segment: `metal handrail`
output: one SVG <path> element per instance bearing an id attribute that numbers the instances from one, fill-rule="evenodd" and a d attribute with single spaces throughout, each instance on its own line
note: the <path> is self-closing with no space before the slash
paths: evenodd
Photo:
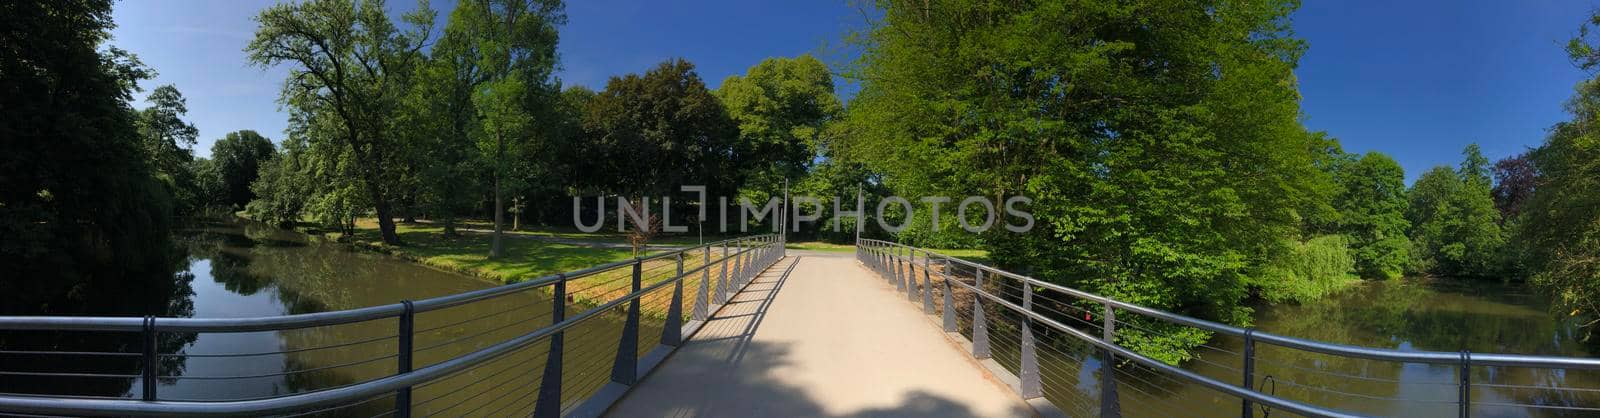
<path id="1" fill-rule="evenodd" d="M 1109 356 L 1130 359 L 1145 366 L 1241 399 L 1244 416 L 1250 416 L 1253 403 L 1308 416 L 1342 417 L 1355 415 L 1261 393 L 1249 386 L 1225 383 L 1145 356 L 1115 344 L 1111 338 L 1115 320 L 1114 309 L 1244 339 L 1244 382 L 1253 382 L 1254 343 L 1263 343 L 1309 352 L 1360 359 L 1456 366 L 1460 372 L 1458 405 L 1462 417 L 1470 416 L 1470 380 L 1467 371 L 1474 366 L 1492 366 L 1600 370 L 1600 359 L 1509 354 L 1483 354 L 1466 352 L 1408 351 L 1330 343 L 1273 334 L 1185 316 L 1121 301 L 924 249 L 881 240 L 858 239 L 857 254 L 862 262 L 892 281 L 912 299 L 916 293 L 916 279 L 910 269 L 920 267 L 924 275 L 924 309 L 932 313 L 931 297 L 925 293 L 932 290 L 926 275 L 937 274 L 948 286 L 953 284 L 972 292 L 987 303 L 994 303 L 1022 315 L 1025 321 L 1039 323 L 1089 343 Z M 949 272 L 930 268 L 929 259 L 939 259 L 944 265 L 958 264 L 973 268 L 979 280 L 988 280 L 984 275 L 1020 281 L 1023 292 L 1023 305 L 1029 305 L 1034 288 L 1064 293 L 1105 307 L 1104 322 L 1106 336 L 1097 338 L 1079 329 L 1065 325 L 1050 316 L 986 291 L 977 285 L 956 280 Z M 1041 396 L 1037 370 L 1029 370 L 1032 353 L 1023 351 L 1020 390 L 1025 398 Z M 974 307 L 973 356 L 988 358 L 988 336 L 982 330 L 985 319 Z M 1115 391 L 1102 390 L 1102 413 L 1117 404 Z M 950 298 L 946 295 L 945 327 L 947 332 L 955 332 L 955 319 L 949 311 Z M 1031 332 L 1023 326 L 1024 347 L 1033 345 Z M 923 253 L 922 264 L 916 262 L 916 253 Z"/>
<path id="2" fill-rule="evenodd" d="M 203 415 L 256 415 L 303 411 L 330 405 L 350 404 L 401 391 L 477 366 L 559 333 L 611 309 L 630 303 L 629 324 L 637 324 L 639 314 L 637 304 L 642 297 L 720 264 L 739 263 L 739 271 L 724 273 L 723 282 L 748 280 L 783 257 L 785 240 L 780 234 L 766 234 L 714 242 L 645 257 L 639 257 L 507 285 L 409 302 L 330 312 L 250 318 L 174 318 L 19 316 L 0 317 L 0 330 L 44 330 L 142 332 L 242 332 L 287 330 L 400 317 L 408 319 L 413 315 L 555 284 L 557 311 L 563 311 L 565 282 L 627 266 L 634 266 L 634 291 L 569 317 L 558 317 L 559 322 L 478 350 L 425 367 L 359 383 L 328 389 L 259 399 L 228 401 L 174 401 L 118 399 L 85 399 L 77 397 L 37 395 L 0 395 L 0 413 L 57 415 L 140 416 Z M 640 268 L 644 262 L 678 256 L 679 269 L 673 277 L 645 287 L 638 287 Z M 689 270 L 682 269 L 682 257 L 695 250 L 706 250 L 708 262 Z M 740 249 L 709 261 L 709 248 L 737 243 Z M 669 326 L 680 321 L 681 310 L 668 315 Z M 624 331 L 624 338 L 637 339 L 637 327 Z M 681 305 L 682 292 L 674 292 L 674 309 Z M 560 411 L 536 410 L 536 415 L 552 416 Z M 560 363 L 559 350 L 552 350 L 551 361 Z M 559 380 L 540 384 L 554 384 L 559 399 Z M 618 351 L 619 358 L 636 354 Z M 409 403 L 399 407 L 408 415 Z"/>
<path id="3" fill-rule="evenodd" d="M 1117 308 L 1164 320 L 1242 338 L 1249 331 L 1256 341 L 1323 354 L 1345 356 L 1371 360 L 1454 365 L 1460 362 L 1461 352 L 1423 351 L 1408 351 L 1331 343 L 1279 335 L 1261 331 L 1256 331 L 1137 305 L 1044 281 L 920 248 L 880 240 L 862 239 L 861 241 L 900 247 L 935 256 L 1033 285 L 1069 294 L 1094 302 L 1109 304 Z M 1552 368 L 1572 368 L 1590 370 L 1600 370 L 1600 358 L 1586 358 L 1508 354 L 1475 353 L 1471 354 L 1472 365 L 1492 366 Z M 890 258 L 901 259 L 905 257 L 890 254 Z"/>
<path id="4" fill-rule="evenodd" d="M 237 318 L 192 318 L 168 317 L 156 318 L 158 330 L 180 332 L 250 332 L 282 330 L 345 324 L 397 317 L 405 310 L 402 302 L 347 310 L 263 317 Z M 729 239 L 669 252 L 603 264 L 569 272 L 549 275 L 516 283 L 414 301 L 416 312 L 420 313 L 446 308 L 551 284 L 563 275 L 568 280 L 575 279 L 631 265 L 637 262 L 650 261 L 682 254 L 705 247 L 717 247 L 729 243 L 774 235 L 765 234 L 751 237 Z M 143 330 L 142 317 L 23 316 L 0 316 L 0 330 L 116 331 L 139 332 Z M 744 249 L 714 261 L 719 262 L 752 250 Z"/>

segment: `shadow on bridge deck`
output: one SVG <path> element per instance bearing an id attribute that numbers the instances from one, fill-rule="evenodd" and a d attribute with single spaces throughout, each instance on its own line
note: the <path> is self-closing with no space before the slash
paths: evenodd
<path id="1" fill-rule="evenodd" d="M 849 254 L 793 253 L 760 275 L 686 343 L 608 412 L 608 416 L 633 417 L 763 416 L 844 417 L 964 417 L 1029 416 L 1033 413 L 1011 390 L 991 379 L 964 353 L 959 351 L 901 295 L 855 262 Z"/>

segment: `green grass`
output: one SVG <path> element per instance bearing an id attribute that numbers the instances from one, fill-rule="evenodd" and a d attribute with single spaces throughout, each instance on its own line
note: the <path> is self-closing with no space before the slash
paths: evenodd
<path id="1" fill-rule="evenodd" d="M 854 252 L 856 248 L 852 245 L 837 244 L 822 242 L 789 242 L 785 244 L 785 249 L 833 252 Z"/>
<path id="2" fill-rule="evenodd" d="M 785 245 L 786 249 L 831 252 L 855 252 L 855 246 L 822 242 L 790 242 Z M 989 263 L 987 250 L 978 249 L 929 249 L 933 252 L 977 263 Z"/>
<path id="3" fill-rule="evenodd" d="M 506 283 L 516 282 L 555 273 L 580 269 L 600 264 L 628 259 L 634 255 L 630 249 L 605 248 L 550 242 L 524 238 L 508 237 L 503 240 L 504 256 L 494 259 L 488 258 L 491 242 L 490 234 L 461 232 L 454 236 L 444 236 L 442 227 L 434 224 L 397 224 L 397 233 L 405 245 L 395 246 L 382 243 L 374 220 L 357 221 L 357 230 L 353 242 L 437 268 L 457 271 Z"/>
<path id="4" fill-rule="evenodd" d="M 504 283 L 513 283 L 557 273 L 577 270 L 632 258 L 634 254 L 629 248 L 611 248 L 545 241 L 526 237 L 508 236 L 503 240 L 504 256 L 493 259 L 488 257 L 492 237 L 490 233 L 459 231 L 456 236 L 445 236 L 441 225 L 421 222 L 412 224 L 400 223 L 395 226 L 404 245 L 387 245 L 380 240 L 375 219 L 363 219 L 356 222 L 356 234 L 350 242 L 360 247 L 396 256 L 439 269 L 458 272 Z M 631 293 L 631 268 L 622 267 L 573 280 L 568 289 L 573 300 L 592 305 L 598 305 Z M 642 268 L 642 281 L 645 286 L 675 277 L 676 258 L 664 258 L 645 262 Z M 514 232 L 513 234 L 550 236 L 596 242 L 626 242 L 621 238 L 601 239 L 606 234 L 563 231 L 535 230 Z M 670 303 L 667 293 L 658 292 L 641 299 L 642 311 L 649 317 L 664 317 Z M 650 245 L 695 245 L 699 239 L 679 237 L 679 243 L 662 239 L 653 240 Z M 702 264 L 703 257 L 684 257 L 684 271 L 691 271 Z M 685 288 L 694 289 L 705 274 L 692 274 L 685 278 Z M 319 233 L 329 239 L 338 239 L 338 233 Z"/>

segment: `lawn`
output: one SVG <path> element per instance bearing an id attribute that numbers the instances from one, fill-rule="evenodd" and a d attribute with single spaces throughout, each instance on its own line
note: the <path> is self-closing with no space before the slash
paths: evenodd
<path id="1" fill-rule="evenodd" d="M 507 283 L 513 283 L 550 274 L 580 269 L 600 264 L 628 259 L 633 256 L 632 250 L 551 242 L 528 238 L 508 237 L 503 240 L 504 256 L 497 259 L 488 258 L 492 235 L 463 231 L 454 236 L 444 236 L 442 226 L 427 223 L 397 224 L 397 233 L 405 244 L 401 246 L 386 245 L 379 240 L 376 221 L 364 218 L 356 223 L 357 231 L 354 241 L 369 247 L 438 268 L 457 271 Z"/>
<path id="2" fill-rule="evenodd" d="M 545 241 L 516 235 L 533 235 L 609 243 L 625 242 L 623 238 L 575 231 L 517 231 L 503 240 L 504 256 L 493 260 L 488 257 L 492 237 L 489 233 L 461 231 L 455 236 L 444 236 L 442 226 L 421 222 L 412 224 L 402 223 L 396 225 L 397 233 L 405 244 L 398 246 L 383 244 L 379 238 L 375 219 L 357 220 L 354 242 L 362 247 L 386 253 L 436 268 L 482 277 L 504 283 L 514 283 L 557 273 L 578 270 L 611 262 L 627 260 L 633 257 L 631 249 Z M 621 267 L 570 281 L 567 289 L 573 300 L 590 304 L 600 304 L 631 293 L 631 267 Z M 663 258 L 646 262 L 641 267 L 641 283 L 646 286 L 676 277 L 677 263 L 676 258 Z M 670 303 L 670 292 L 657 291 L 641 299 L 641 309 L 647 316 L 662 317 Z M 684 282 L 685 289 L 696 289 L 703 278 L 721 276 L 721 268 L 719 264 L 706 273 L 688 275 Z M 685 271 L 691 271 L 704 263 L 708 254 L 703 250 L 687 254 L 682 265 Z M 654 241 L 652 245 L 695 245 L 699 240 L 682 238 L 680 243 Z M 720 251 L 713 249 L 708 256 L 713 262 L 721 259 Z M 658 249 L 644 255 L 661 253 Z"/>
<path id="3" fill-rule="evenodd" d="M 786 249 L 832 252 L 855 252 L 855 246 L 822 242 L 790 242 L 785 245 Z M 987 251 L 980 249 L 931 249 L 933 252 L 977 263 L 988 263 Z"/>

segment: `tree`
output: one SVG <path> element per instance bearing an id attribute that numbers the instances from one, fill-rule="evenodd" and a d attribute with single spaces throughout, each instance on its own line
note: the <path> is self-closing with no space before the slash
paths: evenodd
<path id="1" fill-rule="evenodd" d="M 1521 213 L 1522 226 L 1517 240 L 1527 253 L 1527 264 L 1531 282 L 1553 296 L 1558 309 L 1593 319 L 1600 316 L 1600 193 L 1595 193 L 1600 187 L 1600 134 L 1596 134 L 1595 125 L 1600 117 L 1600 78 L 1582 81 L 1565 107 L 1571 115 L 1571 120 L 1559 123 L 1553 128 L 1542 145 L 1528 154 L 1537 175 L 1535 186 Z M 1600 11 L 1595 11 L 1568 47 L 1570 58 L 1583 69 L 1593 72 L 1600 61 L 1592 31 L 1593 26 L 1600 25 Z M 1592 320 L 1584 325 L 1593 327 L 1599 320 Z"/>
<path id="2" fill-rule="evenodd" d="M 1369 152 L 1358 158 L 1354 158 L 1338 165 L 1333 175 L 1341 187 L 1334 201 L 1341 216 L 1338 232 L 1349 237 L 1358 273 L 1363 277 L 1378 278 L 1396 278 L 1401 276 L 1411 261 L 1411 243 L 1406 234 L 1411 225 L 1405 217 L 1408 205 L 1403 168 L 1391 158 L 1378 152 Z"/>
<path id="3" fill-rule="evenodd" d="M 255 220 L 281 227 L 290 227 L 300 220 L 310 189 L 303 180 L 307 177 L 302 171 L 303 143 L 294 139 L 285 139 L 284 150 L 276 153 L 274 157 L 266 160 L 260 167 L 257 175 L 250 185 L 251 193 L 257 197 L 246 205 L 245 210 Z"/>
<path id="4" fill-rule="evenodd" d="M 1495 206 L 1500 212 L 1502 220 L 1509 222 L 1517 218 L 1526 204 L 1533 194 L 1538 178 L 1537 170 L 1528 153 L 1524 153 L 1502 159 L 1496 162 L 1493 167 L 1494 186 L 1492 190 Z"/>
<path id="5" fill-rule="evenodd" d="M 1409 192 L 1409 209 L 1407 217 L 1413 226 L 1411 237 L 1420 252 L 1416 269 L 1437 274 L 1460 276 L 1489 276 L 1497 273 L 1499 255 L 1504 238 L 1491 193 L 1489 164 L 1474 143 L 1463 151 L 1465 158 L 1458 169 L 1452 170 L 1447 167 L 1436 167 L 1421 176 Z"/>
<path id="6" fill-rule="evenodd" d="M 271 141 L 252 130 L 243 130 L 229 133 L 213 144 L 211 152 L 214 163 L 223 183 L 224 197 L 223 202 L 231 207 L 242 208 L 257 196 L 249 188 L 260 172 L 260 167 L 269 164 L 270 159 L 275 155 L 275 148 Z"/>
<path id="7" fill-rule="evenodd" d="M 172 196 L 178 213 L 191 214 L 211 204 L 201 187 L 198 175 L 194 171 L 194 158 L 192 149 L 197 139 L 198 129 L 181 118 L 187 113 L 186 99 L 173 85 L 164 85 L 155 89 L 145 100 L 152 105 L 137 112 L 138 130 L 143 142 L 145 153 L 156 173 L 156 177 L 166 188 L 168 194 Z"/>
<path id="8" fill-rule="evenodd" d="M 478 0 L 459 3 L 452 15 L 444 37 L 458 46 L 453 52 L 475 58 L 476 76 L 468 81 L 471 86 L 471 98 L 480 132 L 479 147 L 491 164 L 492 186 L 494 205 L 494 227 L 490 257 L 501 257 L 506 192 L 520 187 L 508 183 L 522 171 L 516 168 L 525 160 L 510 158 L 519 146 L 530 139 L 529 132 L 535 109 L 530 107 L 530 99 L 539 91 L 549 91 L 556 58 L 557 27 L 566 21 L 560 0 Z"/>
<path id="9" fill-rule="evenodd" d="M 0 57 L 0 146 L 0 232 L 0 295 L 0 314 L 19 314 L 55 310 L 77 305 L 70 291 L 133 278 L 142 272 L 159 272 L 168 268 L 170 244 L 167 235 L 172 209 L 171 199 L 155 178 L 131 102 L 137 82 L 153 75 L 134 56 L 114 47 L 102 49 L 112 27 L 110 0 L 66 0 L 47 2 L 0 2 Z"/>
<path id="10" fill-rule="evenodd" d="M 705 184 L 710 196 L 725 196 L 741 183 L 736 170 L 737 162 L 746 159 L 734 147 L 738 129 L 715 96 L 708 90 L 689 62 L 678 58 L 662 63 L 642 76 L 635 74 L 610 78 L 605 89 L 587 102 L 583 118 L 584 144 L 582 173 L 592 173 L 581 179 L 580 187 L 632 197 L 664 195 L 677 192 L 680 185 Z"/>
<path id="11" fill-rule="evenodd" d="M 197 142 L 198 129 L 181 118 L 187 113 L 186 98 L 172 85 L 164 85 L 155 89 L 146 99 L 152 106 L 139 112 L 139 128 L 147 154 L 151 158 L 153 165 L 160 173 L 170 176 L 180 176 L 187 171 L 186 166 L 193 157 L 192 148 Z"/>
<path id="12" fill-rule="evenodd" d="M 750 68 L 744 76 L 730 75 L 715 93 L 739 128 L 739 150 L 751 160 L 739 162 L 747 187 L 764 198 L 780 189 L 785 179 L 800 179 L 816 159 L 825 126 L 839 116 L 844 108 L 835 95 L 831 72 L 822 62 L 806 54 L 795 58 L 769 58 Z"/>
<path id="13" fill-rule="evenodd" d="M 262 11 L 255 19 L 261 25 L 246 49 L 252 61 L 265 67 L 287 62 L 293 66 L 282 92 L 284 103 L 310 113 L 326 113 L 334 125 L 334 136 L 349 152 L 351 172 L 377 214 L 382 241 L 389 244 L 400 244 L 395 230 L 390 195 L 384 180 L 394 178 L 390 164 L 401 147 L 396 145 L 396 131 L 404 128 L 393 124 L 398 99 L 406 90 L 408 80 L 422 54 L 435 14 L 424 2 L 417 10 L 402 17 L 413 29 L 403 32 L 386 16 L 382 0 L 311 0 L 306 2 L 279 4 Z"/>
<path id="14" fill-rule="evenodd" d="M 1273 249 L 1300 233 L 1298 209 L 1319 196 L 1318 141 L 1300 125 L 1294 66 L 1305 46 L 1288 30 L 1293 1 L 1222 2 L 1203 7 L 1109 1 L 1034 4 L 970 0 L 943 2 L 879 1 L 882 16 L 858 36 L 861 58 L 846 72 L 863 86 L 849 105 L 846 154 L 882 174 L 902 195 L 984 195 L 993 199 L 1026 194 L 1038 224 L 1022 235 L 995 228 L 986 242 L 993 260 L 1005 267 L 1029 270 L 1032 276 L 1140 304 L 1238 324 L 1249 322 L 1247 277 L 1258 274 Z M 1205 340 L 1204 333 L 1150 323 L 1164 334 L 1121 333 L 1119 340 L 1166 361 L 1185 359 L 1185 349 Z"/>

